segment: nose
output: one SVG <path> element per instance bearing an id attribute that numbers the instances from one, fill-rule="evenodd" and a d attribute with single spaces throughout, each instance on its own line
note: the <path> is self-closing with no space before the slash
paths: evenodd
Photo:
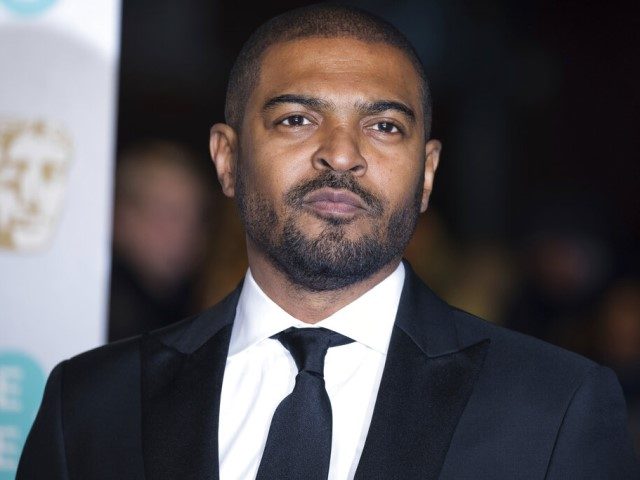
<path id="1" fill-rule="evenodd" d="M 321 142 L 313 157 L 313 165 L 315 169 L 322 170 L 348 171 L 357 176 L 363 176 L 367 169 L 367 162 L 362 153 L 360 148 L 358 136 L 344 127 L 336 127 L 325 133 L 321 140 Z"/>

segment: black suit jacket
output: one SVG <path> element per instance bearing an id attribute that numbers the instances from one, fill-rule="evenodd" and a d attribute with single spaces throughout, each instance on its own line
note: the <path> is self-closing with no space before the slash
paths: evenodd
<path id="1" fill-rule="evenodd" d="M 375 408 L 356 478 L 365 480 L 388 479 L 640 479 L 640 475 L 627 430 L 625 404 L 614 373 L 586 359 L 525 336 L 492 325 L 443 303 L 420 281 L 407 264 L 406 279 Z M 230 335 L 240 288 L 219 304 L 197 316 L 150 334 L 104 346 L 61 363 L 51 373 L 40 410 L 25 445 L 18 470 L 17 479 L 110 479 L 218 479 L 219 400 Z"/>

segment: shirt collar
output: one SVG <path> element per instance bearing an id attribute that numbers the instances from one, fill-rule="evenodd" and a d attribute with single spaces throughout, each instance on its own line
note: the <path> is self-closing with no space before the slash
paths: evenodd
<path id="1" fill-rule="evenodd" d="M 401 261 L 397 268 L 387 277 L 354 301 L 311 327 L 322 327 L 338 332 L 364 345 L 386 355 L 405 277 L 405 270 Z M 255 281 L 249 269 L 246 274 L 239 300 L 229 346 L 229 356 L 234 355 L 289 327 L 303 328 L 312 326 L 291 316 L 266 295 Z"/>

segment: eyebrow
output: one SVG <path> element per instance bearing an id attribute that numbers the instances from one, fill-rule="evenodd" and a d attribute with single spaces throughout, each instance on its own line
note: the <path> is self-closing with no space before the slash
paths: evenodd
<path id="1" fill-rule="evenodd" d="M 332 105 L 328 102 L 317 98 L 303 95 L 293 94 L 283 94 L 272 98 L 266 101 L 262 109 L 264 112 L 273 108 L 279 105 L 292 103 L 301 105 L 314 110 L 325 110 L 331 108 Z"/>
<path id="2" fill-rule="evenodd" d="M 410 107 L 403 103 L 397 101 L 387 100 L 382 100 L 370 103 L 358 103 L 357 107 L 360 112 L 365 115 L 376 115 L 390 110 L 399 112 L 403 114 L 411 120 L 411 122 L 415 122 L 416 117 L 414 112 Z"/>

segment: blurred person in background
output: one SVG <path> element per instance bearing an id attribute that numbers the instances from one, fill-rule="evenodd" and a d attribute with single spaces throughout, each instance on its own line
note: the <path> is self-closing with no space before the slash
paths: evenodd
<path id="1" fill-rule="evenodd" d="M 618 280 L 612 283 L 603 294 L 594 323 L 592 342 L 592 356 L 615 371 L 620 381 L 629 408 L 631 429 L 635 439 L 636 448 L 640 453 L 640 278 L 632 277 Z"/>
<path id="2" fill-rule="evenodd" d="M 605 215 L 592 206 L 592 202 L 575 195 L 550 196 L 541 194 L 532 210 L 523 215 L 525 225 L 517 255 L 521 278 L 507 308 L 506 326 L 574 351 L 586 354 L 588 349 L 588 332 L 591 315 L 598 297 L 606 286 L 611 276 L 613 259 L 607 235 L 608 223 Z"/>
<path id="3" fill-rule="evenodd" d="M 132 146 L 122 154 L 117 165 L 109 320 L 109 340 L 113 341 L 158 328 L 193 313 L 196 308 L 195 294 L 201 265 L 206 253 L 209 215 L 211 204 L 210 172 L 202 168 L 193 153 L 182 145 L 166 141 L 154 140 Z"/>

